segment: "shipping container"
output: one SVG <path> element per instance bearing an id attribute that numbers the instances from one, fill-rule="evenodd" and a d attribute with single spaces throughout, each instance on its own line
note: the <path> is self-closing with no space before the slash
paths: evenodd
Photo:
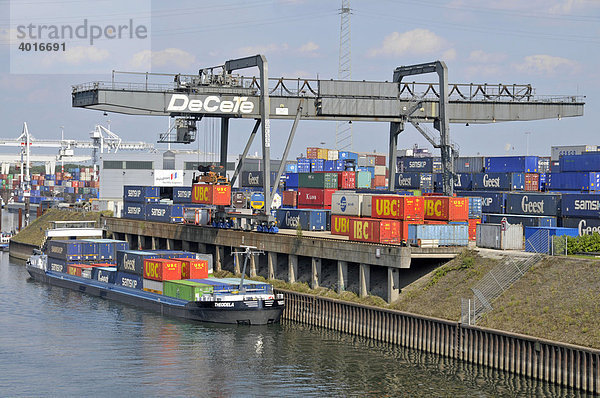
<path id="1" fill-rule="evenodd" d="M 538 173 L 525 173 L 524 186 L 524 190 L 527 191 L 539 191 L 540 189 L 540 174 Z"/>
<path id="2" fill-rule="evenodd" d="M 133 202 L 140 202 L 144 203 L 155 202 L 160 202 L 160 187 L 152 186 L 129 186 L 125 185 L 124 188 L 124 196 L 123 194 L 124 201 Z M 72 180 L 72 184 L 77 182 L 73 181 Z M 76 187 L 76 184 L 71 186 Z"/>
<path id="3" fill-rule="evenodd" d="M 345 167 L 345 161 L 343 160 L 328 160 L 324 162 L 323 171 L 329 172 L 336 171 L 334 172 L 340 171 L 344 171 Z"/>
<path id="4" fill-rule="evenodd" d="M 360 194 L 359 193 L 338 191 L 332 194 L 331 214 L 343 215 L 352 216 L 357 216 L 359 217 L 364 215 L 361 210 L 364 194 Z M 370 216 L 370 212 L 365 216 Z"/>
<path id="5" fill-rule="evenodd" d="M 95 242 L 87 240 L 80 240 L 81 244 L 81 259 L 86 262 L 91 261 L 97 261 L 99 258 L 98 252 L 99 252 L 98 244 Z"/>
<path id="6" fill-rule="evenodd" d="M 399 171 L 403 173 L 414 173 L 412 172 L 421 173 L 433 173 L 433 158 L 429 157 L 404 157 L 399 159 Z"/>
<path id="7" fill-rule="evenodd" d="M 282 194 L 282 206 L 284 207 L 293 208 L 297 207 L 298 201 L 298 191 L 283 191 Z"/>
<path id="8" fill-rule="evenodd" d="M 561 216 L 567 217 L 595 218 L 600 219 L 600 194 L 593 195 L 591 194 L 563 194 L 561 204 Z"/>
<path id="9" fill-rule="evenodd" d="M 473 190 L 494 191 L 501 191 L 524 190 L 524 173 L 481 173 L 479 174 L 473 174 Z"/>
<path id="10" fill-rule="evenodd" d="M 356 187 L 359 188 L 371 188 L 371 174 L 367 171 L 357 171 L 356 174 Z"/>
<path id="11" fill-rule="evenodd" d="M 379 196 L 371 196 L 364 199 L 365 200 L 371 200 L 371 214 L 362 214 L 365 216 L 370 216 L 374 218 L 378 218 L 402 220 L 423 220 L 425 215 L 425 201 L 423 197 L 386 195 L 381 195 Z"/>
<path id="12" fill-rule="evenodd" d="M 229 206 L 231 203 L 231 189 L 229 185 L 194 184 L 192 192 L 192 203 L 215 205 L 220 205 Z"/>
<path id="13" fill-rule="evenodd" d="M 581 154 L 585 152 L 596 152 L 598 148 L 596 145 L 570 145 L 566 146 L 551 146 L 551 161 L 559 161 L 560 157 L 566 155 L 577 155 Z"/>
<path id="14" fill-rule="evenodd" d="M 56 258 L 68 261 L 78 261 L 82 260 L 82 242 L 77 240 L 48 240 L 47 243 L 47 253 L 48 257 Z"/>
<path id="15" fill-rule="evenodd" d="M 143 290 L 143 279 L 141 275 L 128 273 L 127 272 L 117 271 L 115 279 L 115 283 L 116 285 L 130 288 L 134 289 Z"/>
<path id="16" fill-rule="evenodd" d="M 454 183 L 454 189 L 457 191 L 461 191 L 472 190 L 472 174 L 461 173 L 463 174 L 457 174 L 457 178 Z M 443 192 L 443 174 L 434 174 L 434 188 L 436 192 Z"/>
<path id="17" fill-rule="evenodd" d="M 281 208 L 275 211 L 278 227 L 284 229 L 297 229 L 299 224 L 302 230 L 319 230 L 323 231 L 327 230 L 327 225 L 328 211 L 322 210 L 303 209 Z"/>
<path id="18" fill-rule="evenodd" d="M 480 173 L 484 172 L 484 157 L 478 156 L 474 157 L 458 157 L 454 159 L 455 172 L 460 173 Z"/>
<path id="19" fill-rule="evenodd" d="M 357 166 L 362 167 L 374 167 L 375 165 L 375 157 L 371 155 L 359 155 L 358 157 Z"/>
<path id="20" fill-rule="evenodd" d="M 139 275 L 143 275 L 144 261 L 146 259 L 153 259 L 161 257 L 156 253 L 147 251 L 127 250 L 117 250 L 116 262 L 118 271 Z"/>
<path id="21" fill-rule="evenodd" d="M 475 196 L 470 196 L 465 198 L 468 199 L 468 205 L 469 209 L 468 214 L 469 219 L 481 219 L 483 211 L 482 212 L 483 204 L 483 198 Z"/>
<path id="22" fill-rule="evenodd" d="M 297 158 L 297 168 L 298 168 L 297 172 L 300 173 L 307 173 L 311 171 L 310 168 L 310 159 L 306 158 Z"/>
<path id="23" fill-rule="evenodd" d="M 192 189 L 191 187 L 173 187 L 173 191 L 172 198 L 174 204 L 187 204 L 191 203 Z"/>
<path id="24" fill-rule="evenodd" d="M 332 194 L 337 190 L 333 189 L 325 189 L 303 188 L 299 188 L 298 195 L 298 207 L 301 207 L 302 205 L 317 206 L 325 207 L 326 206 L 330 207 L 332 200 Z"/>
<path id="25" fill-rule="evenodd" d="M 477 225 L 476 238 L 476 243 L 477 247 L 505 250 L 523 250 L 523 226 L 519 224 L 503 225 L 499 223 L 497 224 L 481 224 Z"/>
<path id="26" fill-rule="evenodd" d="M 315 172 L 320 172 L 324 171 L 324 166 L 325 160 L 318 158 L 316 159 L 311 159 L 310 162 L 310 171 L 314 173 Z"/>
<path id="27" fill-rule="evenodd" d="M 143 290 L 149 292 L 159 294 L 163 294 L 163 281 L 160 281 L 149 279 L 144 278 L 142 282 Z"/>
<path id="28" fill-rule="evenodd" d="M 146 208 L 146 204 L 141 203 L 129 202 L 124 202 L 123 207 L 122 213 L 122 217 L 125 218 L 140 220 L 145 220 Z"/>
<path id="29" fill-rule="evenodd" d="M 384 188 L 387 186 L 386 181 L 386 179 L 384 175 L 374 175 L 376 176 L 372 179 L 371 186 L 375 188 L 381 187 Z"/>
<path id="30" fill-rule="evenodd" d="M 329 149 L 327 155 L 327 160 L 338 160 L 338 155 L 339 157 L 338 150 L 335 150 Z"/>
<path id="31" fill-rule="evenodd" d="M 340 189 L 355 189 L 356 187 L 356 172 L 352 171 L 343 171 L 337 173 L 338 177 L 337 178 L 338 184 L 337 188 Z"/>
<path id="32" fill-rule="evenodd" d="M 285 172 L 288 173 L 298 173 L 298 168 L 297 164 L 293 163 L 287 163 L 285 167 Z"/>
<path id="33" fill-rule="evenodd" d="M 285 178 L 285 185 L 286 189 L 297 189 L 299 186 L 299 174 L 297 173 L 286 173 Z"/>
<path id="34" fill-rule="evenodd" d="M 230 293 L 238 290 L 238 286 L 225 282 L 219 279 L 219 280 L 211 278 L 203 278 L 199 279 L 182 280 L 196 283 L 205 284 L 211 286 L 213 293 L 217 294 Z"/>
<path id="35" fill-rule="evenodd" d="M 181 269 L 181 262 L 171 259 L 156 258 L 152 259 L 144 259 L 144 266 L 143 275 L 145 279 L 150 279 L 159 281 L 168 280 L 176 280 L 181 279 L 182 272 Z"/>
<path id="36" fill-rule="evenodd" d="M 92 278 L 100 282 L 114 284 L 116 280 L 117 268 L 113 266 L 109 267 L 103 267 L 97 266 L 92 271 Z"/>
<path id="37" fill-rule="evenodd" d="M 600 219 L 596 218 L 569 217 L 568 217 L 563 217 L 561 220 L 562 227 L 573 228 L 577 228 L 580 236 L 586 235 L 590 235 L 594 233 L 600 233 Z"/>
<path id="38" fill-rule="evenodd" d="M 307 147 L 306 156 L 306 158 L 311 159 L 317 159 L 318 157 L 318 152 L 319 148 L 315 147 Z"/>
<path id="39" fill-rule="evenodd" d="M 425 197 L 424 209 L 424 218 L 434 220 L 457 221 L 468 221 L 469 215 L 468 198 L 446 197 L 427 196 L 429 197 Z"/>
<path id="40" fill-rule="evenodd" d="M 427 224 L 408 224 L 408 235 L 407 242 L 412 245 L 421 246 L 426 242 L 435 246 L 467 246 L 469 238 L 468 231 L 468 225 L 462 224 L 441 224 L 437 225 Z"/>
<path id="41" fill-rule="evenodd" d="M 462 197 L 481 197 L 481 212 L 484 213 L 497 213 L 495 214 L 505 213 L 505 209 L 506 203 L 507 193 L 499 192 L 492 192 L 475 191 L 471 192 L 456 192 L 457 196 Z"/>
<path id="42" fill-rule="evenodd" d="M 481 219 L 477 218 L 478 219 L 471 219 L 471 217 L 468 221 L 469 235 L 469 241 L 476 241 L 476 237 L 477 225 L 481 224 Z"/>
<path id="43" fill-rule="evenodd" d="M 336 235 L 349 236 L 350 226 L 350 220 L 355 217 L 351 216 L 343 215 L 335 214 L 337 215 L 331 214 L 331 234 Z"/>
<path id="44" fill-rule="evenodd" d="M 485 171 L 488 173 L 538 173 L 538 156 L 503 156 L 501 157 L 485 157 Z"/>
<path id="45" fill-rule="evenodd" d="M 191 258 L 189 259 L 197 258 L 197 253 L 189 252 L 190 251 L 170 250 L 154 250 L 150 252 L 157 254 L 160 258 L 166 259 L 185 258 Z"/>
<path id="46" fill-rule="evenodd" d="M 325 172 L 326 173 L 305 173 L 299 174 L 298 183 L 299 188 L 338 189 L 338 174 Z"/>
<path id="47" fill-rule="evenodd" d="M 252 292 L 269 294 L 273 293 L 272 285 L 268 283 L 262 282 L 246 279 L 244 279 L 243 287 L 246 289 L 246 292 Z M 241 284 L 241 278 L 220 278 L 215 281 L 222 282 L 226 282 L 238 288 Z M 216 278 L 207 278 L 214 281 Z"/>
<path id="48" fill-rule="evenodd" d="M 174 258 L 173 260 L 179 261 L 181 264 L 181 279 L 193 279 L 208 278 L 208 261 L 204 260 L 187 258 Z"/>
<path id="49" fill-rule="evenodd" d="M 398 244 L 401 242 L 400 231 L 400 222 L 396 220 L 389 220 L 362 218 L 351 218 L 349 226 L 349 239 L 352 241 L 359 241 L 375 243 Z"/>
<path id="50" fill-rule="evenodd" d="M 560 158 L 560 172 L 600 172 L 600 152 L 592 152 L 590 153 L 584 153 L 580 155 L 565 155 Z"/>
<path id="51" fill-rule="evenodd" d="M 562 172 L 558 173 L 548 173 L 546 177 L 546 190 L 563 190 L 586 191 L 600 191 L 600 172 Z"/>
<path id="52" fill-rule="evenodd" d="M 317 157 L 318 159 L 322 159 L 327 160 L 328 158 L 328 149 L 323 148 L 319 148 L 317 152 Z"/>
<path id="53" fill-rule="evenodd" d="M 550 237 L 555 236 L 567 236 L 574 237 L 579 236 L 579 230 L 576 228 L 554 227 L 524 227 L 525 245 L 525 251 L 529 252 L 538 253 L 550 254 L 551 245 L 551 241 Z"/>
<path id="54" fill-rule="evenodd" d="M 510 224 L 519 224 L 525 226 L 546 226 L 553 227 L 557 226 L 557 217 L 547 216 L 519 215 L 497 214 L 483 214 L 483 223 L 501 224 L 502 220 L 506 220 Z"/>
<path id="55" fill-rule="evenodd" d="M 339 159 L 348 160 L 358 160 L 358 154 L 353 152 L 343 151 L 339 151 L 338 153 L 338 157 Z"/>
<path id="56" fill-rule="evenodd" d="M 87 279 L 91 279 L 91 270 L 92 266 L 87 264 L 69 264 L 67 267 L 67 273 L 70 275 L 81 277 L 85 277 Z M 83 274 L 84 269 L 86 272 L 84 276 Z"/>
<path id="57" fill-rule="evenodd" d="M 210 210 L 205 208 L 189 207 L 184 207 L 184 222 L 189 224 L 202 225 L 209 225 L 211 222 L 211 215 Z"/>
<path id="58" fill-rule="evenodd" d="M 163 295 L 179 299 L 190 301 L 200 301 L 204 294 L 213 294 L 213 286 L 203 283 L 187 280 L 179 280 L 177 281 L 163 281 Z"/>
<path id="59" fill-rule="evenodd" d="M 183 222 L 183 218 L 184 206 L 180 204 L 166 204 L 159 203 L 155 204 L 146 204 L 146 220 L 150 221 L 163 222 L 170 223 Z"/>
<path id="60" fill-rule="evenodd" d="M 561 195 L 553 194 L 531 193 L 510 193 L 507 195 L 506 214 L 512 214 L 546 216 L 558 216 L 560 211 L 560 205 Z"/>
<path id="61" fill-rule="evenodd" d="M 263 187 L 264 183 L 264 171 L 241 171 L 241 187 Z M 277 171 L 271 171 L 271 178 L 270 182 L 272 187 L 274 185 L 277 175 Z"/>

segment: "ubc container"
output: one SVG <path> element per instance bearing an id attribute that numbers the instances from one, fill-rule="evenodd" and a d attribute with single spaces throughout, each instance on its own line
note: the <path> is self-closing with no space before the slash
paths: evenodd
<path id="1" fill-rule="evenodd" d="M 191 187 L 173 187 L 173 192 L 172 199 L 174 204 L 187 204 L 191 203 L 192 189 Z"/>
<path id="2" fill-rule="evenodd" d="M 77 240 L 51 240 L 47 242 L 47 253 L 48 257 L 56 258 L 68 261 L 78 261 L 82 260 L 82 242 Z"/>
<path id="3" fill-rule="evenodd" d="M 595 191 L 600 190 L 600 172 L 563 172 L 559 173 L 548 173 L 546 177 L 546 190 L 564 190 L 587 191 Z"/>
<path id="4" fill-rule="evenodd" d="M 91 242 L 95 243 L 98 249 L 98 255 L 97 260 L 116 260 L 116 250 L 129 250 L 129 243 L 125 241 L 116 240 L 108 239 L 82 239 L 82 242 Z"/>
<path id="5" fill-rule="evenodd" d="M 484 214 L 483 219 L 484 223 L 488 223 L 499 224 L 504 220 L 508 221 L 509 224 L 519 224 L 525 226 L 531 226 L 535 227 L 542 226 L 554 227 L 557 226 L 557 217 L 547 216 L 519 215 L 497 214 Z"/>
<path id="6" fill-rule="evenodd" d="M 300 225 L 301 230 L 327 230 L 327 220 L 328 212 L 324 210 L 301 209 L 281 208 L 276 210 L 275 214 L 276 216 L 278 227 L 284 229 L 296 229 Z"/>
<path id="7" fill-rule="evenodd" d="M 551 227 L 525 227 L 524 231 L 525 235 L 525 251 L 537 253 L 550 253 L 550 239 L 547 237 L 556 236 L 567 236 L 574 237 L 579 236 L 579 232 L 577 228 Z M 533 236 L 538 236 L 541 235 L 542 239 L 536 238 Z"/>
<path id="8" fill-rule="evenodd" d="M 351 218 L 349 225 L 349 240 L 354 241 L 359 241 L 375 243 L 397 244 L 401 242 L 400 231 L 400 222 L 396 220 L 390 220 L 363 218 Z"/>
<path id="9" fill-rule="evenodd" d="M 374 196 L 364 198 L 367 200 L 371 199 L 371 217 L 376 218 L 404 220 L 423 220 L 425 216 L 425 201 L 423 197 L 417 196 L 406 196 L 384 195 Z"/>
<path id="10" fill-rule="evenodd" d="M 567 217 L 563 217 L 561 220 L 561 226 L 568 228 L 577 228 L 580 236 L 586 235 L 590 235 L 594 233 L 600 233 L 600 219 L 596 218 Z"/>
<path id="11" fill-rule="evenodd" d="M 428 224 L 408 224 L 408 235 L 407 242 L 414 245 L 421 246 L 421 241 L 437 241 L 438 246 L 468 246 L 468 225 L 462 224 L 440 224 L 436 225 Z"/>
<path id="12" fill-rule="evenodd" d="M 160 187 L 152 186 L 135 186 L 126 185 L 124 188 L 124 201 L 129 202 L 142 202 L 140 203 L 159 202 L 160 200 Z"/>
<path id="13" fill-rule="evenodd" d="M 484 190 L 501 191 L 524 190 L 524 173 L 481 173 L 479 174 L 473 174 L 473 190 Z"/>
<path id="14" fill-rule="evenodd" d="M 143 279 L 141 275 L 133 274 L 121 271 L 117 271 L 115 278 L 115 283 L 116 285 L 130 288 L 134 289 L 143 290 Z"/>
<path id="15" fill-rule="evenodd" d="M 145 220 L 146 209 L 146 205 L 142 203 L 124 202 L 122 213 L 122 217 L 125 218 L 141 220 Z"/>
<path id="16" fill-rule="evenodd" d="M 455 171 L 458 173 L 480 173 L 484 171 L 484 157 L 479 156 L 475 157 L 459 157 L 454 160 Z"/>
<path id="17" fill-rule="evenodd" d="M 454 221 L 467 221 L 469 216 L 468 199 L 464 198 L 447 197 L 439 196 L 427 196 L 425 199 L 424 209 L 425 219 L 433 220 Z"/>
<path id="18" fill-rule="evenodd" d="M 213 287 L 212 285 L 200 282 L 188 280 L 179 280 L 175 281 L 163 281 L 163 295 L 189 301 L 200 301 L 202 296 L 205 294 L 213 294 Z"/>
<path id="19" fill-rule="evenodd" d="M 230 185 L 222 185 L 200 184 L 193 184 L 192 191 L 192 203 L 229 206 L 231 203 L 231 189 Z"/>
<path id="20" fill-rule="evenodd" d="M 208 278 L 208 260 L 203 260 L 188 258 L 174 258 L 173 260 L 179 261 L 181 264 L 181 279 L 191 279 Z"/>
<path id="21" fill-rule="evenodd" d="M 530 193 L 508 193 L 507 198 L 506 214 L 535 215 L 539 216 L 543 215 L 555 217 L 559 215 L 561 195 L 554 194 Z"/>
<path id="22" fill-rule="evenodd" d="M 505 156 L 501 157 L 485 157 L 485 171 L 489 173 L 537 173 L 539 160 L 537 156 Z"/>
<path id="23" fill-rule="evenodd" d="M 563 217 L 600 218 L 600 194 L 593 195 L 591 194 L 562 194 L 562 200 L 561 213 Z"/>
<path id="24" fill-rule="evenodd" d="M 144 268 L 143 275 L 144 279 L 150 279 L 158 281 L 169 280 L 176 280 L 181 279 L 182 272 L 181 269 L 181 262 L 171 259 L 166 259 L 157 258 L 153 259 L 144 259 Z"/>
<path id="25" fill-rule="evenodd" d="M 505 250 L 523 250 L 523 226 L 519 224 L 510 224 L 504 226 L 500 224 L 479 224 L 476 228 L 476 244 L 478 247 Z"/>
<path id="26" fill-rule="evenodd" d="M 600 171 L 600 153 L 596 152 L 591 153 L 587 153 L 579 155 L 565 155 L 560 157 L 560 172 L 596 172 Z"/>
<path id="27" fill-rule="evenodd" d="M 98 267 L 93 267 L 92 274 L 92 279 L 102 282 L 114 284 L 116 279 L 117 269 L 116 267 Z"/>
<path id="28" fill-rule="evenodd" d="M 361 208 L 364 195 L 352 192 L 337 191 L 332 194 L 331 211 L 332 214 L 353 216 L 362 216 Z M 369 216 L 370 214 L 366 215 Z"/>
<path id="29" fill-rule="evenodd" d="M 179 222 L 183 222 L 184 210 L 183 205 L 177 204 L 164 204 L 158 203 L 156 204 L 150 204 L 146 205 L 146 220 L 151 221 L 164 222 L 168 223 Z"/>
<path id="30" fill-rule="evenodd" d="M 117 250 L 116 262 L 118 271 L 125 272 L 137 275 L 143 275 L 144 261 L 146 259 L 152 259 L 160 257 L 157 253 L 147 251 L 127 250 Z"/>
<path id="31" fill-rule="evenodd" d="M 331 234 L 336 235 L 349 236 L 350 232 L 350 220 L 355 217 L 346 215 L 337 215 L 331 214 Z"/>
<path id="32" fill-rule="evenodd" d="M 303 173 L 299 174 L 298 181 L 298 186 L 301 188 L 334 189 L 338 189 L 337 173 Z"/>

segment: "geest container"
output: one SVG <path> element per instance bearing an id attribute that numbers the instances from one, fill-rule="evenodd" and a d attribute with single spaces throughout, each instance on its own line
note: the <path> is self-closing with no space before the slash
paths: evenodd
<path id="1" fill-rule="evenodd" d="M 456 221 L 467 221 L 469 217 L 468 198 L 445 197 L 427 196 L 425 199 L 424 209 L 425 219 L 433 220 Z"/>
<path id="2" fill-rule="evenodd" d="M 300 225 L 301 230 L 327 230 L 327 220 L 328 212 L 324 210 L 301 209 L 281 208 L 275 211 L 278 227 L 284 229 L 296 229 Z"/>
<path id="3" fill-rule="evenodd" d="M 146 204 L 140 203 L 124 202 L 122 213 L 122 217 L 125 218 L 141 220 L 145 220 Z"/>
<path id="4" fill-rule="evenodd" d="M 213 286 L 203 283 L 187 280 L 181 280 L 177 281 L 163 281 L 163 295 L 189 301 L 200 301 L 203 294 L 213 294 Z"/>
<path id="5" fill-rule="evenodd" d="M 159 202 L 160 198 L 160 187 L 152 186 L 129 186 L 125 185 L 124 188 L 124 201 L 131 202 L 140 202 L 144 203 L 153 202 Z"/>
<path id="6" fill-rule="evenodd" d="M 541 216 L 559 216 L 561 195 L 554 194 L 528 193 L 509 193 L 507 196 L 506 214 L 534 215 Z"/>
<path id="7" fill-rule="evenodd" d="M 524 173 L 481 173 L 479 174 L 473 174 L 473 189 L 476 190 L 508 191 L 517 190 L 524 190 Z"/>
<path id="8" fill-rule="evenodd" d="M 241 171 L 241 187 L 262 187 L 264 183 L 264 171 Z M 275 180 L 277 176 L 277 172 L 272 171 L 271 174 L 271 186 L 273 185 Z"/>
<path id="9" fill-rule="evenodd" d="M 158 203 L 156 204 L 150 204 L 146 205 L 146 220 L 150 221 L 165 222 L 169 223 L 176 222 L 182 222 L 184 209 L 183 205 L 172 204 L 166 204 Z"/>
<path id="10" fill-rule="evenodd" d="M 114 284 L 116 279 L 117 269 L 116 267 L 95 267 L 92 271 L 92 278 L 100 282 L 109 283 Z"/>
<path id="11" fill-rule="evenodd" d="M 462 224 L 420 224 L 408 224 L 408 235 L 407 242 L 411 244 L 420 246 L 420 242 L 424 240 L 432 240 L 437 241 L 439 246 L 468 246 L 468 225 Z"/>
<path id="12" fill-rule="evenodd" d="M 82 242 L 74 240 L 48 240 L 47 243 L 47 251 L 48 257 L 56 258 L 68 261 L 78 261 L 82 260 Z"/>
<path id="13" fill-rule="evenodd" d="M 190 187 L 173 187 L 173 195 L 172 199 L 174 204 L 187 204 L 191 203 L 192 192 L 192 188 Z"/>
<path id="14" fill-rule="evenodd" d="M 505 156 L 501 157 L 485 157 L 485 171 L 489 173 L 538 173 L 538 164 L 539 160 L 537 156 Z"/>
<path id="15" fill-rule="evenodd" d="M 332 214 L 354 216 L 362 216 L 361 209 L 364 194 L 360 194 L 352 192 L 337 191 L 332 194 L 331 210 Z"/>
<path id="16" fill-rule="evenodd" d="M 125 272 L 117 271 L 115 279 L 115 283 L 116 285 L 130 288 L 134 289 L 143 290 L 143 279 L 141 275 L 133 274 Z"/>
<path id="17" fill-rule="evenodd" d="M 157 253 L 144 251 L 128 250 L 117 250 L 116 262 L 118 271 L 125 272 L 138 275 L 143 275 L 144 261 L 146 259 L 152 259 L 160 257 Z"/>
<path id="18" fill-rule="evenodd" d="M 349 226 L 349 239 L 353 241 L 359 241 L 376 243 L 397 244 L 401 242 L 400 231 L 400 222 L 396 220 L 389 220 L 362 218 L 351 218 Z"/>
<path id="19" fill-rule="evenodd" d="M 378 218 L 402 220 L 424 220 L 425 205 L 425 201 L 423 197 L 417 196 L 406 196 L 384 195 L 370 197 L 371 203 L 371 212 L 370 216 L 374 218 Z"/>
<path id="20" fill-rule="evenodd" d="M 600 195 L 584 194 L 563 194 L 562 196 L 561 213 L 563 217 L 595 218 L 600 219 Z"/>
<path id="21" fill-rule="evenodd" d="M 204 260 L 184 258 L 176 258 L 172 260 L 180 261 L 181 265 L 181 279 L 191 279 L 208 278 L 208 261 Z"/>
<path id="22" fill-rule="evenodd" d="M 547 216 L 519 215 L 497 214 L 484 214 L 483 219 L 484 223 L 500 224 L 502 220 L 506 220 L 510 224 L 518 224 L 524 226 L 544 226 L 553 227 L 557 226 L 557 217 Z"/>
<path id="23" fill-rule="evenodd" d="M 561 226 L 569 228 L 577 228 L 580 236 L 586 235 L 590 235 L 594 233 L 600 233 L 600 219 L 596 218 L 592 218 L 570 217 L 563 217 L 561 220 Z"/>
<path id="24" fill-rule="evenodd" d="M 194 184 L 192 190 L 192 203 L 229 206 L 231 203 L 231 187 L 227 185 Z"/>
<path id="25" fill-rule="evenodd" d="M 337 215 L 331 214 L 331 234 L 336 235 L 349 236 L 350 226 L 350 220 L 355 217 L 344 215 Z"/>
<path id="26" fill-rule="evenodd" d="M 400 170 L 404 173 L 410 172 L 429 173 L 433 173 L 433 158 L 429 157 L 405 157 L 400 159 Z"/>
<path id="27" fill-rule="evenodd" d="M 596 172 L 600 171 L 600 153 L 596 152 L 590 153 L 584 153 L 580 155 L 565 155 L 560 158 L 560 172 L 576 172 L 587 171 Z"/>

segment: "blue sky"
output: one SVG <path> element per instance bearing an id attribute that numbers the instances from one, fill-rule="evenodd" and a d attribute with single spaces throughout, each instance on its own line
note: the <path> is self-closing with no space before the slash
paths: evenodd
<path id="1" fill-rule="evenodd" d="M 532 84 L 537 95 L 586 95 L 584 117 L 542 121 L 501 123 L 490 125 L 451 125 L 451 139 L 459 144 L 462 155 L 517 155 L 526 153 L 526 132 L 530 132 L 529 153 L 549 156 L 551 145 L 600 144 L 598 124 L 594 117 L 600 113 L 600 0 L 506 0 L 502 1 L 480 0 L 393 0 L 351 1 L 352 78 L 356 80 L 390 80 L 394 67 L 442 59 L 448 65 L 450 83 Z M 66 74 L 10 74 L 9 43 L 9 1 L 0 0 L 0 138 L 18 137 L 25 120 L 36 139 L 59 139 L 62 125 L 68 138 L 85 139 L 96 124 L 110 119 L 112 129 L 125 140 L 155 142 L 159 133 L 167 129 L 167 118 L 141 117 L 112 114 L 107 118 L 101 112 L 71 108 L 71 85 L 98 80 L 108 80 L 112 69 L 144 71 L 150 59 L 153 72 L 178 73 L 196 73 L 199 67 L 218 65 L 231 58 L 262 53 L 268 58 L 270 77 L 337 78 L 341 2 L 324 0 L 260 0 L 208 2 L 200 1 L 153 1 L 150 21 L 151 50 L 138 49 L 119 56 L 108 53 L 87 53 L 65 61 Z M 45 7 L 50 21 L 59 21 L 66 7 L 73 7 L 80 16 L 91 15 L 107 21 L 112 19 L 110 1 L 46 0 L 21 0 L 20 7 Z M 300 121 L 290 158 L 304 152 L 306 146 L 335 146 L 335 123 Z M 353 123 L 354 150 L 387 152 L 389 124 L 384 123 Z M 230 125 L 230 153 L 240 153 L 253 122 L 235 120 Z M 272 125 L 272 157 L 281 155 L 292 121 L 274 121 Z M 214 121 L 202 121 L 199 127 L 198 143 L 177 148 L 209 150 L 216 147 L 210 136 L 216 128 Z M 410 147 L 416 143 L 427 146 L 426 141 L 410 126 L 399 138 L 399 147 Z M 148 13 L 131 6 L 120 4 L 134 18 L 148 18 Z M 434 81 L 435 75 L 417 78 L 421 81 Z M 87 73 L 93 70 L 106 70 L 100 74 Z M 251 151 L 261 151 L 256 144 Z"/>

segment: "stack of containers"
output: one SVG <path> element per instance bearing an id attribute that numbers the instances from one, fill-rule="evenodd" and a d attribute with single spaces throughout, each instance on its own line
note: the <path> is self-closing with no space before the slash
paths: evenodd
<path id="1" fill-rule="evenodd" d="M 317 209 L 331 209 L 331 197 L 338 187 L 338 173 L 298 173 L 298 208 Z"/>
<path id="2" fill-rule="evenodd" d="M 49 270 L 63 273 L 67 273 L 69 265 L 78 264 L 83 263 L 82 250 L 82 242 L 75 240 L 51 240 L 47 242 L 47 250 L 48 262 L 47 266 Z"/>
<path id="3" fill-rule="evenodd" d="M 148 203 L 158 203 L 160 200 L 160 188 L 151 186 L 124 186 L 124 194 L 123 217 L 141 220 L 146 220 L 146 207 Z"/>
<path id="4" fill-rule="evenodd" d="M 437 245 L 442 246 L 467 246 L 469 238 L 469 202 L 467 198 L 450 197 L 440 196 L 426 196 L 424 199 L 424 225 L 409 225 L 408 234 L 409 234 L 408 241 L 412 244 L 418 244 L 423 241 L 437 241 Z"/>

